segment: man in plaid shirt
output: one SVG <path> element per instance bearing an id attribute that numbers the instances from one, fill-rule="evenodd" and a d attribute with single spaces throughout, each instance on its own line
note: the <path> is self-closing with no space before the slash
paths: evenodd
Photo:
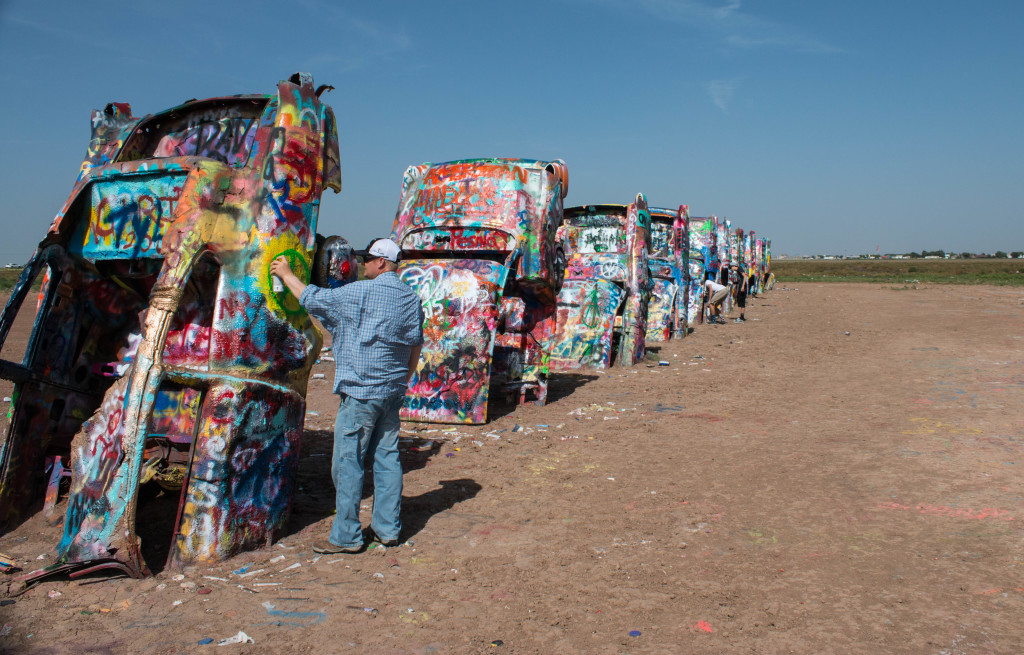
<path id="1" fill-rule="evenodd" d="M 364 259 L 365 279 L 332 290 L 305 284 L 294 275 L 285 257 L 274 259 L 270 269 L 300 301 L 310 314 L 319 319 L 332 336 L 332 350 L 336 363 L 334 391 L 342 397 L 336 419 L 332 474 L 336 490 L 336 514 L 328 540 L 313 543 L 315 553 L 357 553 L 365 547 L 359 515 L 366 461 L 373 461 L 374 495 L 370 537 L 386 546 L 399 545 L 402 472 L 398 451 L 399 413 L 407 386 L 420 358 L 424 315 L 418 295 L 400 280 L 396 272 L 401 251 L 391 239 L 377 239 L 357 255 Z"/>

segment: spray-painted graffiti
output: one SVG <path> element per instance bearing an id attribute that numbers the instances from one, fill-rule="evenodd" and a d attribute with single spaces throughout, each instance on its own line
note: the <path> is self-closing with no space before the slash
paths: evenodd
<path id="1" fill-rule="evenodd" d="M 215 160 L 236 167 L 244 165 L 251 151 L 257 133 L 258 121 L 252 118 L 245 118 L 220 116 L 215 113 L 208 118 L 202 117 L 192 117 L 184 129 L 164 134 L 160 140 L 153 155 L 158 158 L 194 156 Z"/>
<path id="2" fill-rule="evenodd" d="M 146 562 L 146 543 L 164 543 L 168 562 L 179 564 L 218 559 L 271 541 L 287 519 L 304 415 L 306 381 L 322 337 L 290 293 L 274 291 L 268 264 L 282 254 L 305 276 L 311 271 L 319 198 L 324 186 L 340 190 L 336 130 L 331 109 L 321 102 L 309 75 L 298 74 L 278 85 L 276 96 L 239 96 L 187 103 L 161 114 L 134 119 L 128 106 L 113 104 L 93 115 L 93 136 L 79 180 L 20 279 L 0 319 L 0 345 L 8 333 L 35 276 L 47 270 L 28 356 L 22 364 L 3 362 L 0 371 L 15 382 L 11 427 L 0 443 L 0 519 L 11 520 L 38 495 L 44 452 L 71 462 L 72 481 L 56 563 L 34 576 L 85 567 L 116 567 L 138 576 L 164 561 Z M 158 533 L 140 543 L 135 514 L 160 493 L 176 504 Z M 316 268 L 344 281 L 356 275 L 351 248 L 343 243 L 322 257 Z"/>
<path id="3" fill-rule="evenodd" d="M 551 350 L 550 365 L 557 370 L 571 370 L 583 367 L 607 368 L 611 363 L 613 353 L 615 317 L 623 303 L 625 291 L 621 286 L 600 278 L 594 278 L 587 280 L 567 280 L 559 295 L 558 310 L 558 336 Z"/>
<path id="4" fill-rule="evenodd" d="M 405 247 L 417 251 L 502 251 L 511 249 L 513 237 L 509 234 L 493 229 L 471 228 L 462 228 L 456 227 L 448 229 L 425 229 L 410 233 L 405 240 Z"/>
<path id="5" fill-rule="evenodd" d="M 496 263 L 484 260 L 412 260 L 401 264 L 399 277 L 420 296 L 424 312 L 424 345 L 419 365 L 411 380 L 402 411 L 404 417 L 441 422 L 485 422 L 491 361 L 497 325 L 499 299 L 509 269 Z"/>
<path id="6" fill-rule="evenodd" d="M 409 260 L 401 265 L 401 275 L 425 300 L 424 352 L 403 409 L 403 417 L 411 420 L 484 423 L 491 385 L 524 401 L 529 390 L 540 404 L 546 399 L 548 367 L 547 349 L 554 323 L 555 299 L 565 268 L 564 255 L 554 236 L 562 215 L 562 199 L 567 191 L 568 175 L 565 163 L 510 159 L 480 159 L 414 166 L 407 169 L 392 236 Z M 421 253 L 431 260 L 417 259 Z"/>
<path id="7" fill-rule="evenodd" d="M 669 340 L 673 332 L 674 326 L 674 313 L 676 297 L 678 286 L 669 279 L 658 277 L 654 279 L 652 296 L 648 312 L 648 326 L 646 338 L 648 342 L 665 341 Z"/>
<path id="8" fill-rule="evenodd" d="M 688 209 L 685 204 L 675 210 L 656 208 L 650 209 L 652 224 L 652 252 L 650 262 L 650 269 L 654 285 L 648 316 L 647 342 L 666 341 L 673 336 L 684 337 L 687 330 L 687 299 L 689 295 L 687 281 L 688 243 L 687 223 Z"/>
<path id="9" fill-rule="evenodd" d="M 559 297 L 559 308 L 552 348 L 551 365 L 556 369 L 575 369 L 582 366 L 603 368 L 615 361 L 622 365 L 631 365 L 644 358 L 649 305 L 653 286 L 649 264 L 651 241 L 651 217 L 643 194 L 639 194 L 631 205 L 593 205 L 567 209 L 559 234 L 559 240 L 566 244 L 568 259 L 566 270 L 567 283 Z M 611 288 L 619 289 L 619 294 L 612 293 Z"/>
<path id="10" fill-rule="evenodd" d="M 687 311 L 687 323 L 693 326 L 702 321 L 702 317 L 704 305 L 704 289 L 703 285 L 704 273 L 704 265 L 702 260 L 690 257 L 688 268 L 689 280 L 689 287 Z"/>
<path id="11" fill-rule="evenodd" d="M 95 259 L 159 257 L 164 231 L 173 214 L 175 205 L 182 191 L 183 175 L 143 177 L 132 179 L 94 182 L 90 190 L 90 208 L 86 220 L 82 221 L 69 249 L 73 253 Z"/>

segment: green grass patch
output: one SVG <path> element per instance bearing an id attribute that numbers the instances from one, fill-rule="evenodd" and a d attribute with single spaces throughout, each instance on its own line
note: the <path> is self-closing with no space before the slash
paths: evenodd
<path id="1" fill-rule="evenodd" d="M 1009 286 L 1024 286 L 1024 259 L 904 259 L 900 260 L 773 260 L 772 269 L 778 282 L 796 283 L 803 282 L 859 282 L 900 285 L 908 285 L 929 283 L 950 284 L 985 284 Z"/>
<path id="2" fill-rule="evenodd" d="M 0 293 L 10 293 L 13 289 L 19 278 L 22 272 L 22 268 L 12 269 L 0 268 Z M 38 275 L 31 288 L 38 290 L 41 284 L 42 275 Z"/>

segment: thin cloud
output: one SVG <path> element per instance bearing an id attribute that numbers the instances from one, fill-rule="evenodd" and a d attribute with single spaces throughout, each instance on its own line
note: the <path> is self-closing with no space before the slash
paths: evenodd
<path id="1" fill-rule="evenodd" d="M 387 59 L 410 49 L 414 43 L 404 31 L 394 29 L 356 15 L 329 2 L 322 0 L 296 0 L 298 4 L 322 26 L 328 26 L 337 32 L 337 39 L 330 50 L 314 54 L 307 59 L 307 66 L 329 66 L 337 72 L 347 72 L 368 67 L 374 60 Z"/>
<path id="2" fill-rule="evenodd" d="M 736 91 L 739 81 L 738 79 L 731 79 L 727 80 L 712 80 L 707 85 L 707 90 L 714 104 L 724 112 L 727 112 Z"/>
<path id="3" fill-rule="evenodd" d="M 77 32 L 30 20 L 14 15 L 9 15 L 4 19 L 9 23 L 50 35 L 62 41 L 86 45 L 92 48 L 121 53 L 123 49 L 102 39 L 94 39 Z"/>
<path id="4" fill-rule="evenodd" d="M 717 2 L 708 0 L 626 0 L 626 4 L 619 0 L 576 0 L 604 6 L 609 9 L 622 9 L 624 4 L 631 5 L 656 18 L 696 27 L 713 35 L 725 46 L 742 49 L 767 48 L 776 48 L 813 53 L 832 53 L 841 52 L 840 48 L 801 33 L 798 29 L 773 21 L 761 18 L 743 10 L 741 0 L 722 0 Z"/>

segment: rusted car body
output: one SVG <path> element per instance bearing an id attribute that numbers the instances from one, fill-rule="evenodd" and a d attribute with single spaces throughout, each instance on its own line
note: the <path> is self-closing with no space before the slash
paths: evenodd
<path id="1" fill-rule="evenodd" d="M 687 331 L 687 301 L 689 288 L 687 284 L 688 248 L 687 226 L 688 210 L 687 205 L 682 205 L 676 210 L 661 208 L 650 208 L 652 244 L 649 263 L 652 279 L 652 294 L 648 311 L 646 338 L 647 344 L 666 341 L 673 337 L 684 337 Z"/>
<path id="2" fill-rule="evenodd" d="M 718 266 L 717 257 L 717 251 L 714 247 L 716 234 L 714 226 L 717 219 L 713 217 L 691 217 L 688 222 L 690 295 L 688 302 L 687 320 L 691 326 L 704 321 L 705 297 L 704 281 L 707 275 L 717 275 Z"/>
<path id="3" fill-rule="evenodd" d="M 401 414 L 407 420 L 447 423 L 486 423 L 489 394 L 492 386 L 523 402 L 531 397 L 540 404 L 545 403 L 548 377 L 547 345 L 550 340 L 556 298 L 564 270 L 564 254 L 555 239 L 568 186 L 568 170 L 564 162 L 494 158 L 419 165 L 407 168 L 392 237 L 404 251 L 398 275 L 419 294 L 425 311 L 424 342 L 420 363 L 412 378 Z"/>
<path id="4" fill-rule="evenodd" d="M 638 194 L 634 202 L 628 205 L 589 205 L 566 209 L 558 239 L 564 244 L 567 258 L 565 281 L 558 297 L 557 323 L 550 358 L 552 370 L 573 370 L 581 368 L 605 368 L 613 364 L 629 366 L 644 359 L 648 309 L 652 287 L 649 259 L 651 244 L 651 217 L 644 195 Z"/>
<path id="5" fill-rule="evenodd" d="M 308 275 L 312 265 L 320 197 L 324 187 L 341 190 L 337 129 L 331 108 L 322 102 L 310 76 L 296 73 L 271 95 L 246 95 L 191 101 L 162 113 L 135 119 L 128 105 L 112 104 L 92 115 L 92 140 L 73 190 L 28 263 L 0 319 L 0 343 L 4 341 L 35 277 L 44 275 L 30 343 L 21 363 L 2 361 L 0 375 L 15 382 L 9 429 L 0 443 L 0 518 L 11 524 L 48 488 L 46 510 L 51 512 L 61 478 L 72 478 L 55 563 L 37 574 L 68 570 L 74 575 L 100 568 L 118 568 L 136 577 L 149 573 L 149 566 L 215 561 L 268 543 L 284 525 L 290 508 L 304 418 L 306 382 L 323 340 L 296 298 L 275 288 L 268 268 L 275 256 L 286 255 L 295 270 Z M 342 244 L 321 268 L 352 268 Z M 137 518 L 149 537 L 142 544 L 137 531 Z"/>

